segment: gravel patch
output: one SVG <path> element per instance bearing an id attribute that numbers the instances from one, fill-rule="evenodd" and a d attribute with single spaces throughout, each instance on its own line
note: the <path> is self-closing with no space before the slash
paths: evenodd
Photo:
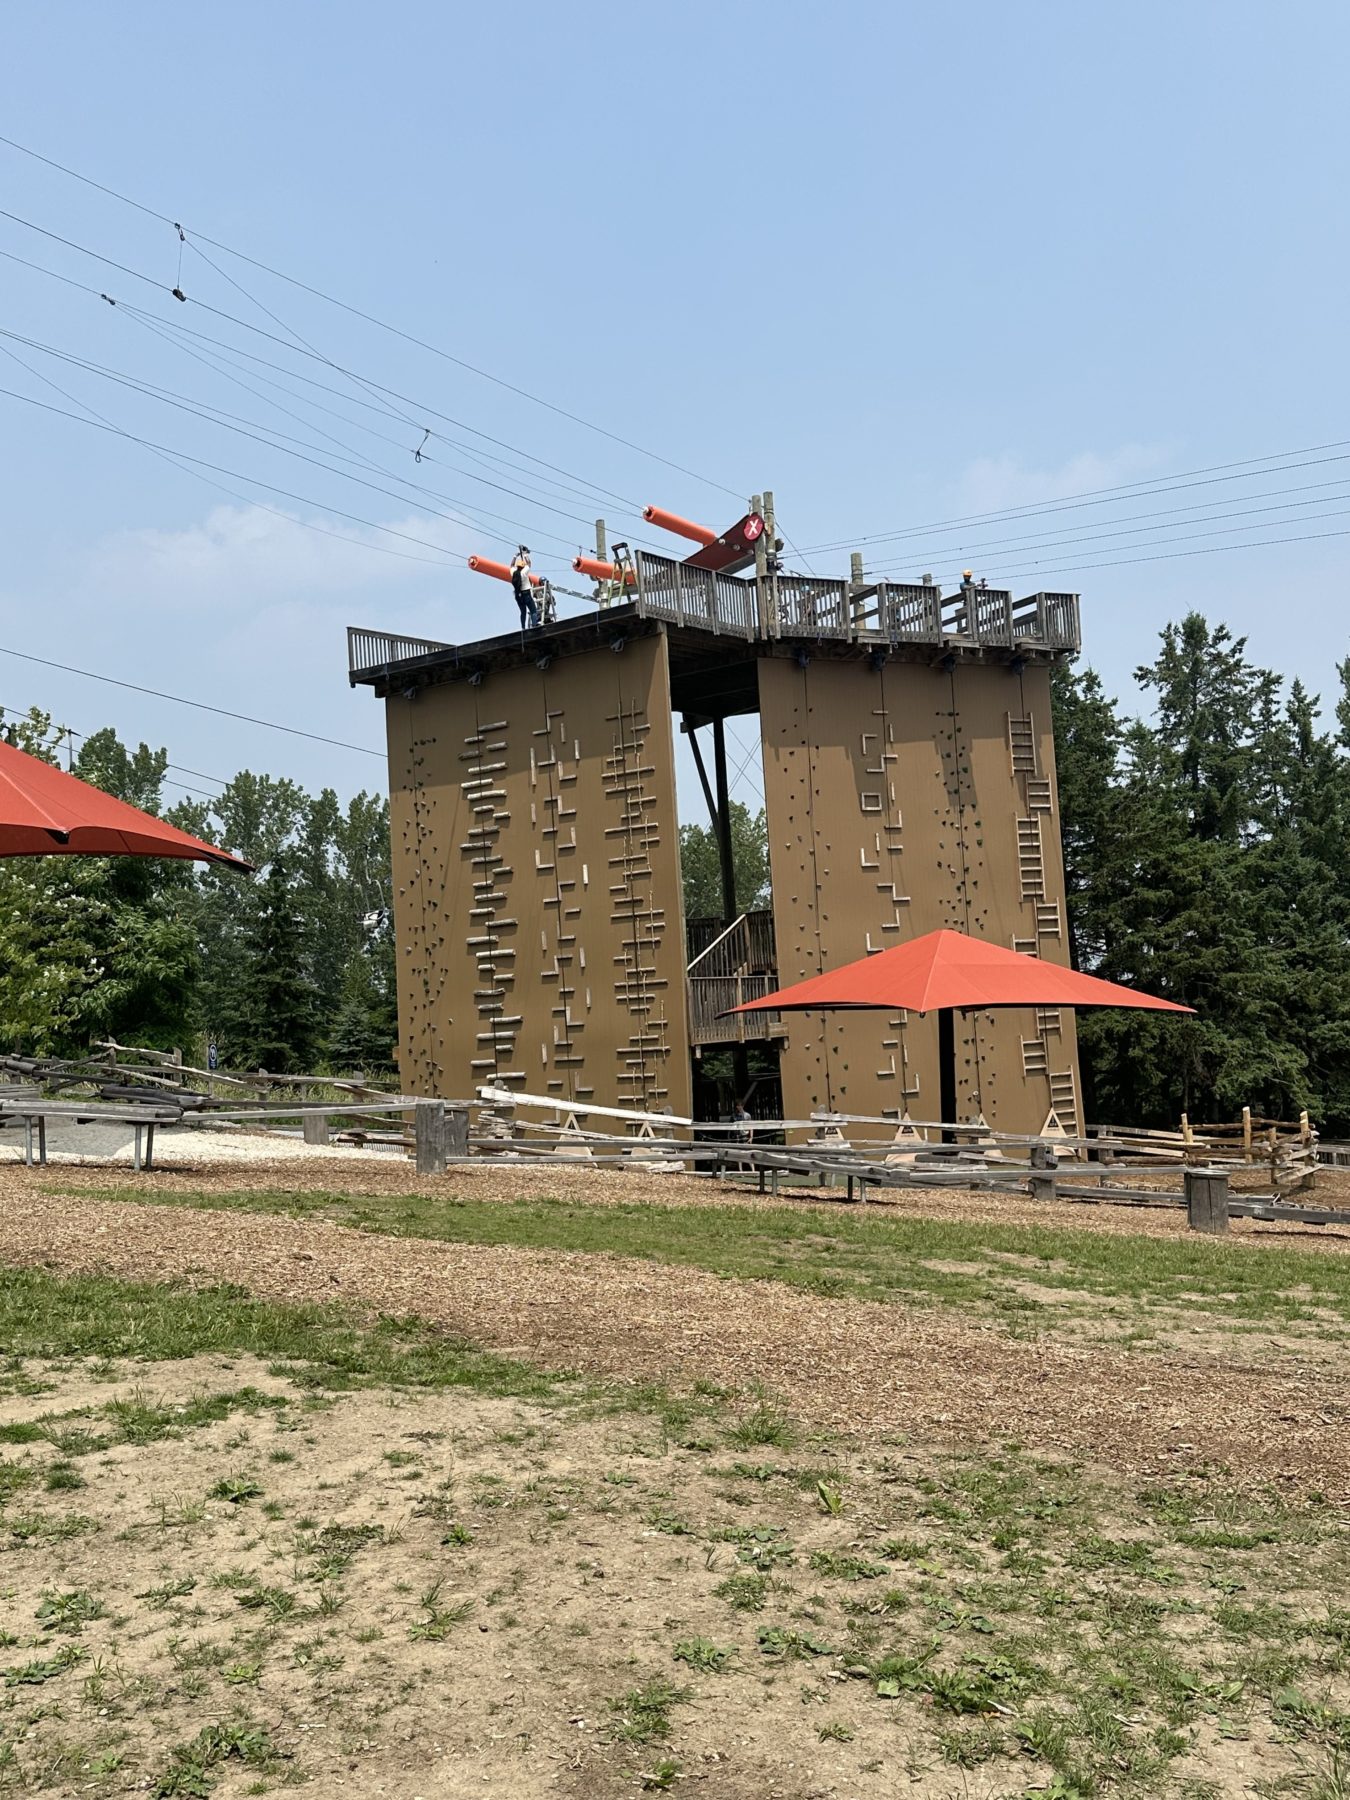
<path id="1" fill-rule="evenodd" d="M 352 1162 L 363 1166 L 387 1159 L 388 1152 L 342 1145 L 316 1146 L 278 1134 L 157 1125 L 153 1150 L 155 1164 L 162 1167 L 200 1167 L 224 1164 L 286 1164 L 294 1162 Z M 49 1164 L 133 1164 L 135 1126 L 108 1121 L 81 1123 L 52 1120 L 46 1129 Z M 0 1134 L 0 1163 L 24 1163 L 25 1148 L 22 1130 L 11 1128 Z"/>

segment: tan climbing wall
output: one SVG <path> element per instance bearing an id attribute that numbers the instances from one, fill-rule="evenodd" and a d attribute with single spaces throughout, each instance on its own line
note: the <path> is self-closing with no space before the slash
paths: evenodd
<path id="1" fill-rule="evenodd" d="M 785 984 L 943 926 L 1067 961 L 1048 671 L 963 663 L 950 671 L 893 662 L 876 671 L 861 663 L 815 659 L 805 669 L 780 657 L 759 663 L 764 766 L 780 974 Z M 782 1061 L 785 1116 L 803 1118 L 816 1109 L 936 1120 L 940 1106 L 936 1019 L 898 1013 L 784 1015 L 788 1041 Z M 1001 1010 L 956 1017 L 958 1112 L 1012 1131 L 1038 1131 L 1054 1099 L 1066 1127 L 1078 1125 L 1077 1058 L 1071 1013 Z"/>
<path id="2" fill-rule="evenodd" d="M 402 1082 L 405 1092 L 463 1098 L 485 1082 L 568 1100 L 689 1112 L 689 1073 L 669 671 L 663 636 L 557 659 L 545 670 L 531 666 L 429 688 L 412 701 L 391 695 L 387 703 Z"/>

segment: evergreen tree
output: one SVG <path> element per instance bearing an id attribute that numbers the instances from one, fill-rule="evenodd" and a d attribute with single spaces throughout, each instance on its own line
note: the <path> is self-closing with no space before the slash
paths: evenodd
<path id="1" fill-rule="evenodd" d="M 766 906 L 769 898 L 769 861 L 766 814 L 762 809 L 753 815 L 742 802 L 730 802 L 732 857 L 738 911 L 744 912 Z M 685 918 L 721 918 L 724 909 L 717 837 L 711 828 L 692 823 L 680 826 L 679 838 Z"/>
<path id="2" fill-rule="evenodd" d="M 286 862 L 278 856 L 271 863 L 240 934 L 242 972 L 236 991 L 222 999 L 223 1016 L 216 1024 L 223 1060 L 240 1067 L 260 1068 L 277 1073 L 303 1072 L 314 1067 L 319 1033 L 317 993 L 309 972 L 304 920 Z"/>

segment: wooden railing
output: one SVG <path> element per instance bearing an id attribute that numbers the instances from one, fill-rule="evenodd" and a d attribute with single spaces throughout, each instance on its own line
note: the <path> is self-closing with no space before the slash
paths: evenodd
<path id="1" fill-rule="evenodd" d="M 765 1039 L 781 1033 L 780 1014 L 766 1012 L 727 1016 L 735 1008 L 773 991 L 777 984 L 777 976 L 770 974 L 720 976 L 695 975 L 687 977 L 691 1045 L 737 1043 Z"/>
<path id="2" fill-rule="evenodd" d="M 1009 590 L 965 586 L 944 599 L 937 585 L 885 582 L 856 590 L 844 579 L 779 573 L 760 587 L 751 579 L 712 573 L 651 552 L 638 551 L 635 558 L 638 612 L 682 625 L 752 640 L 766 638 L 837 639 L 877 645 L 915 643 L 1074 652 L 1081 646 L 1077 595 L 1042 592 L 1015 600 Z"/>

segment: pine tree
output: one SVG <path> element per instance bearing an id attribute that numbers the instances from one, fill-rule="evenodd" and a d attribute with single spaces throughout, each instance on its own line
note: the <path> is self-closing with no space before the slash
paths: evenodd
<path id="1" fill-rule="evenodd" d="M 216 1022 L 223 1057 L 237 1066 L 287 1073 L 312 1069 L 316 1059 L 318 1032 L 317 994 L 309 972 L 304 924 L 286 862 L 279 856 L 272 861 L 256 896 L 256 903 L 240 934 L 241 976 L 237 991 L 224 999 L 224 1017 Z"/>

